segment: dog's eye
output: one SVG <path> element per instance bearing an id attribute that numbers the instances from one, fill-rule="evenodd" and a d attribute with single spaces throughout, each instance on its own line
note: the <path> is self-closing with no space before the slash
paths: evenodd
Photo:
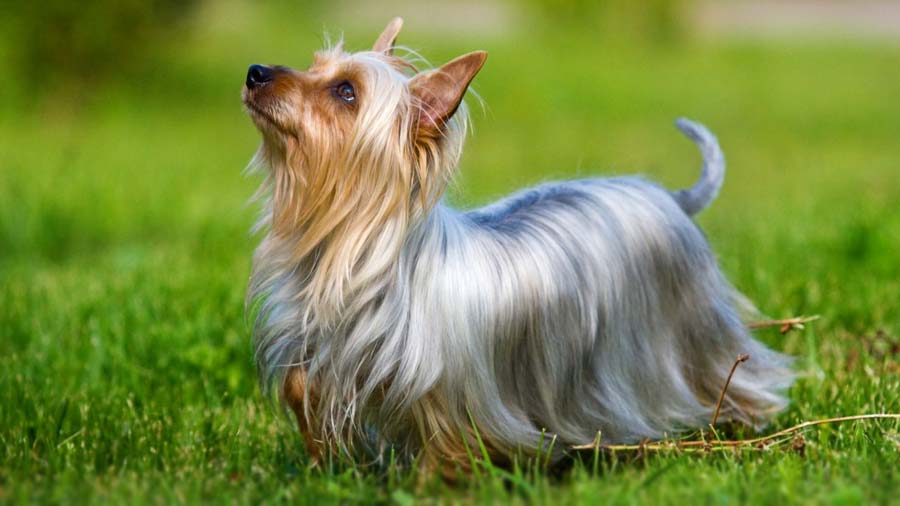
<path id="1" fill-rule="evenodd" d="M 345 81 L 339 84 L 335 88 L 335 93 L 338 98 L 346 102 L 354 102 L 356 98 L 354 89 L 351 83 Z"/>

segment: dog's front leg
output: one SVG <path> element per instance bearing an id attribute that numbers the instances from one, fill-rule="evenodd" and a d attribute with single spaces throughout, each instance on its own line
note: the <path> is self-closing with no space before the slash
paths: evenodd
<path id="1" fill-rule="evenodd" d="M 306 369 L 299 367 L 293 367 L 286 375 L 283 388 L 283 397 L 294 412 L 300 432 L 304 439 L 306 449 L 313 465 L 317 465 L 322 459 L 324 452 L 324 442 L 311 422 L 310 415 L 315 412 L 315 408 L 318 398 L 315 386 L 309 383 Z M 306 406 L 307 401 L 310 405 Z"/>

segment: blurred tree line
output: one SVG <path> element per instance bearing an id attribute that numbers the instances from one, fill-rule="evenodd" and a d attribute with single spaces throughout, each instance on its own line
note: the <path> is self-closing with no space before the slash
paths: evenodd
<path id="1" fill-rule="evenodd" d="M 81 87 L 139 62 L 147 48 L 185 26 L 185 22 L 196 9 L 200 0 L 90 0 L 82 2 L 67 0 L 44 0 L 40 1 L 10 2 L 5 7 L 8 55 L 14 65 L 41 76 L 28 84 L 38 93 L 49 88 Z"/>
<path id="2" fill-rule="evenodd" d="M 48 91 L 64 91 L 64 97 L 87 92 L 98 80 L 125 74 L 144 63 L 150 51 L 183 30 L 188 29 L 203 0 L 89 0 L 82 2 L 67 0 L 7 2 L 0 24 L 0 38 L 4 39 L 6 56 L 11 59 L 11 68 L 28 69 L 28 74 L 39 74 L 40 78 L 27 82 L 28 93 L 39 95 Z M 536 15 L 541 23 L 555 31 L 569 27 L 610 39 L 667 44 L 679 41 L 686 32 L 686 6 L 692 0 L 518 0 L 518 7 Z M 266 3 L 290 10 L 301 6 L 307 12 L 325 13 L 336 5 L 324 0 L 292 0 Z"/>
<path id="3" fill-rule="evenodd" d="M 688 8 L 691 0 L 527 0 L 535 7 L 539 14 L 552 23 L 567 26 L 595 30 L 598 36 L 629 41 L 656 44 L 676 43 L 686 37 L 688 24 Z"/>

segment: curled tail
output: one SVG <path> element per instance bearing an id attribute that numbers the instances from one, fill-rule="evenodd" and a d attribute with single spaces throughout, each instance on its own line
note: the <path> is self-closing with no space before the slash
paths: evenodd
<path id="1" fill-rule="evenodd" d="M 686 214 L 693 216 L 708 206 L 717 195 L 723 183 L 725 174 L 725 160 L 716 138 L 710 131 L 700 124 L 684 118 L 680 118 L 675 122 L 678 129 L 689 138 L 696 143 L 700 150 L 703 158 L 702 172 L 699 181 L 689 188 L 673 192 L 673 197 Z"/>

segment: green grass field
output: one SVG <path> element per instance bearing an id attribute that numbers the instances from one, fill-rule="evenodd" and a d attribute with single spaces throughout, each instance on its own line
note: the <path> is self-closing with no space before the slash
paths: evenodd
<path id="1" fill-rule="evenodd" d="M 787 445 L 767 451 L 701 455 L 629 455 L 576 462 L 572 470 L 556 475 L 535 464 L 508 474 L 487 467 L 476 477 L 453 486 L 405 469 L 361 469 L 343 462 L 311 470 L 294 426 L 258 393 L 243 300 L 255 238 L 248 233 L 257 209 L 246 204 L 259 181 L 241 175 L 259 142 L 257 132 L 241 110 L 239 92 L 247 64 L 261 60 L 305 67 L 321 38 L 322 20 L 245 10 L 204 12 L 203 29 L 158 48 L 145 66 L 81 94 L 36 105 L 27 89 L 5 82 L 0 124 L 0 502 L 118 503 L 223 502 L 234 503 L 461 502 L 585 504 L 610 503 L 900 503 L 900 421 L 855 423 L 807 430 L 802 453 Z M 608 44 L 579 31 L 525 30 L 502 36 L 439 37 L 409 25 L 401 40 L 437 63 L 479 47 L 491 55 L 475 84 L 485 111 L 470 99 L 475 126 L 451 200 L 465 206 L 481 204 L 514 189 L 548 179 L 641 172 L 674 188 L 690 184 L 699 173 L 699 155 L 671 124 L 681 114 L 703 121 L 719 136 L 730 165 L 722 196 L 699 219 L 731 280 L 773 318 L 816 313 L 823 317 L 800 332 L 758 331 L 762 340 L 798 357 L 799 380 L 790 393 L 792 407 L 774 421 L 771 431 L 811 419 L 850 414 L 900 411 L 900 46 L 824 39 L 812 42 L 692 41 L 666 48 Z M 349 47 L 366 49 L 382 27 L 379 19 L 367 32 L 346 33 Z"/>

